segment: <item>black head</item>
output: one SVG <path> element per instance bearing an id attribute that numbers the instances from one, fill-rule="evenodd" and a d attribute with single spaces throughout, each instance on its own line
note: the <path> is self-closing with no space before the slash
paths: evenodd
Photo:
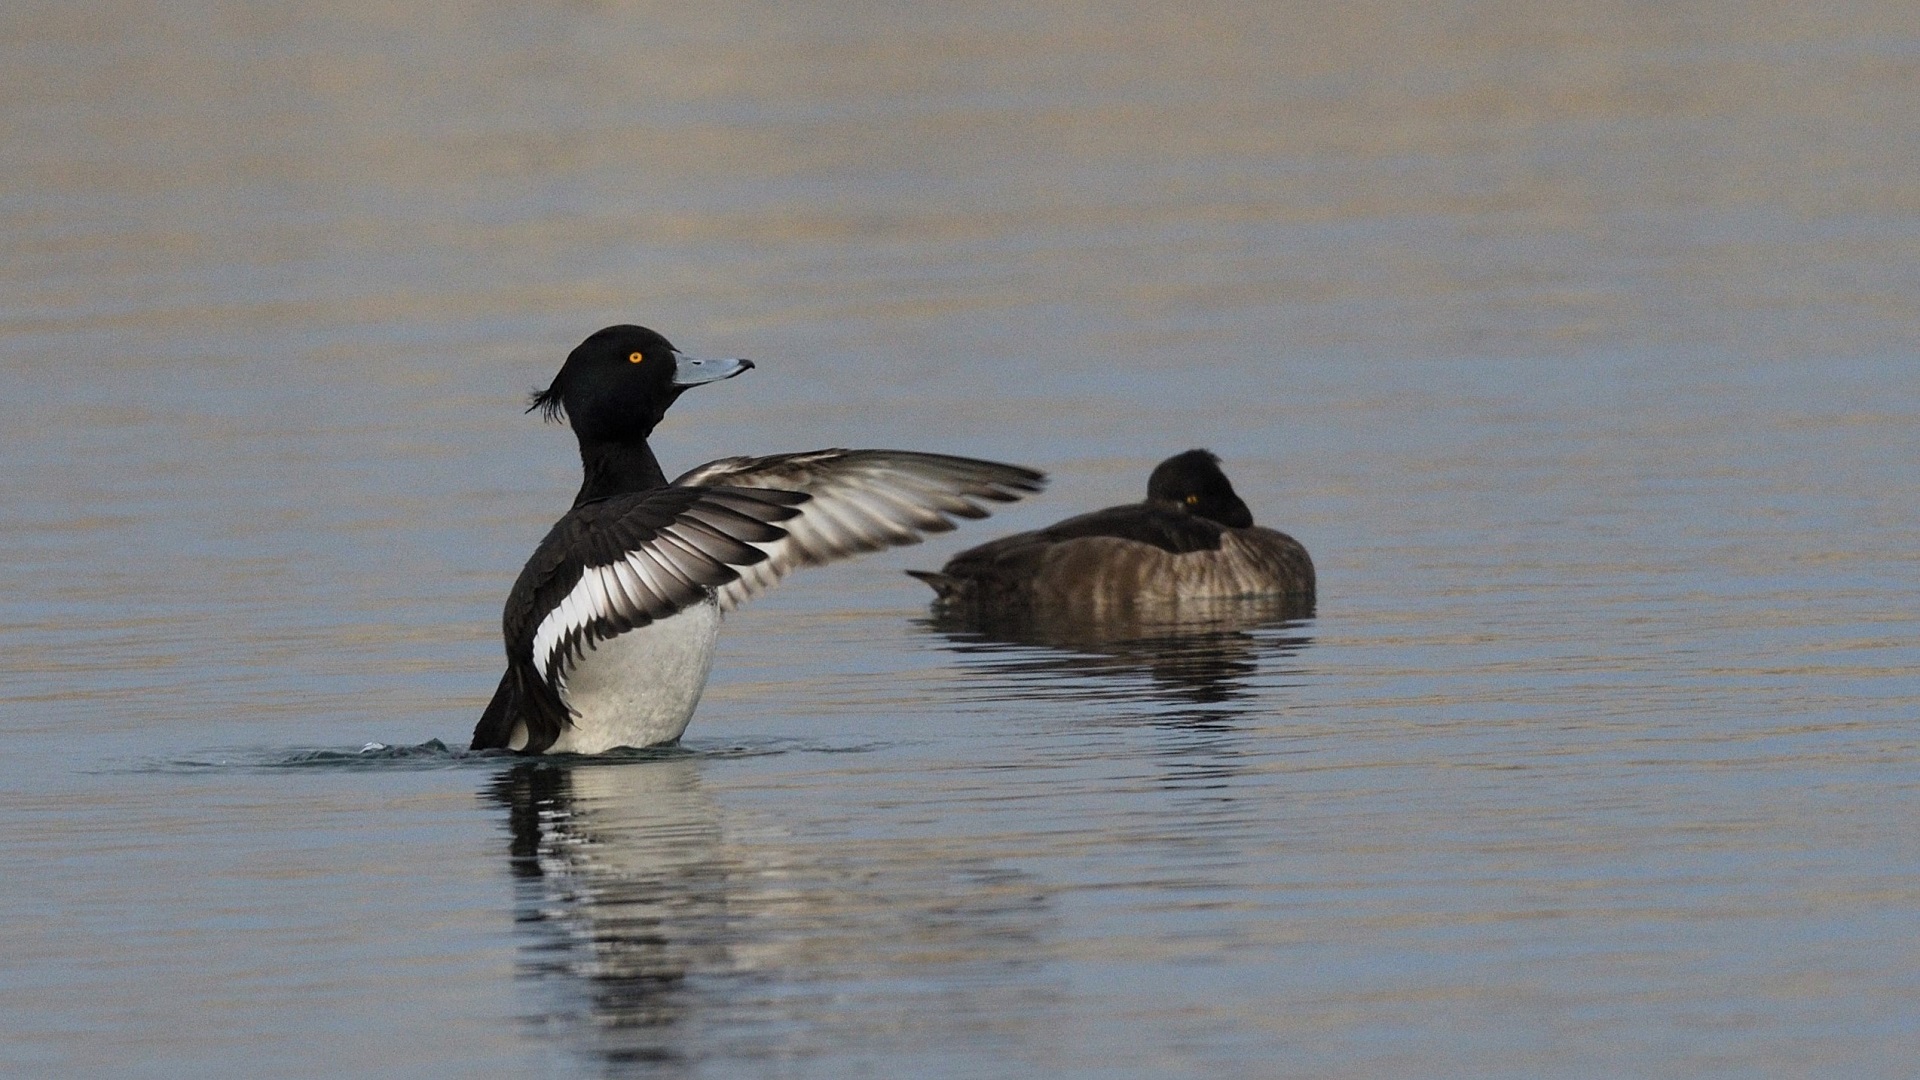
<path id="1" fill-rule="evenodd" d="M 730 377 L 755 366 L 745 359 L 701 359 L 681 353 L 662 335 L 638 325 L 617 325 L 597 331 L 574 349 L 549 387 L 535 393 L 528 411 L 538 408 L 551 420 L 564 414 L 583 443 L 644 441 L 680 394 L 690 387 Z"/>
<path id="2" fill-rule="evenodd" d="M 1219 458 L 1206 449 L 1194 449 L 1169 458 L 1158 465 L 1151 474 L 1148 487 L 1148 501 L 1175 506 L 1189 513 L 1235 528 L 1252 526 L 1253 519 L 1249 509 L 1237 495 L 1219 466 Z"/>

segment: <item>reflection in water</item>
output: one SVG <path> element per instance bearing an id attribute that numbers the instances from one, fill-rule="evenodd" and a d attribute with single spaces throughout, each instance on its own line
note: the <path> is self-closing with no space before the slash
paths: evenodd
<path id="1" fill-rule="evenodd" d="M 1050 923 L 1049 902 L 1034 880 L 954 843 L 793 836 L 784 825 L 729 818 L 701 782 L 706 758 L 682 751 L 638 760 L 524 762 L 491 781 L 490 795 L 507 810 L 515 888 L 515 921 L 523 937 L 518 967 L 532 1004 L 528 1020 L 538 1032 L 596 1060 L 611 1073 L 675 1071 L 713 1061 L 786 1059 L 835 1044 L 840 1024 L 873 1025 L 877 1013 L 910 1015 L 933 1008 L 947 1015 L 979 1013 L 974 1035 L 1024 1041 L 1036 1001 L 1027 983 L 1038 941 Z M 924 989 L 889 992 L 856 1005 L 853 998 L 916 979 Z M 945 988 L 926 986 L 923 976 L 932 958 L 949 981 Z"/>
<path id="2" fill-rule="evenodd" d="M 980 662 L 977 671 L 997 684 L 1030 696 L 1138 700 L 1143 694 L 1168 704 L 1219 707 L 1250 699 L 1261 656 L 1284 657 L 1296 654 L 1313 640 L 1302 631 L 1313 609 L 1288 598 L 1218 601 L 1201 610 L 1185 609 L 1176 613 L 1122 612 L 1100 618 L 1051 616 L 1045 613 L 1015 615 L 939 612 L 921 623 L 947 638 L 956 653 Z M 1195 720 L 1235 710 L 1212 708 L 1194 711 Z M 1149 677 L 1144 688 L 1134 675 Z"/>
<path id="3" fill-rule="evenodd" d="M 523 975 L 550 990 L 539 1021 L 546 1027 L 604 1029 L 619 1057 L 672 1059 L 671 1030 L 686 1008 L 685 984 L 693 970 L 725 964 L 727 888 L 718 815 L 700 786 L 693 761 L 672 759 L 618 766 L 521 764 L 496 780 L 493 795 L 509 809 L 512 866 L 516 880 L 516 922 L 533 937 L 521 954 Z"/>
<path id="4" fill-rule="evenodd" d="M 1151 752 L 1159 764 L 1163 788 L 1191 791 L 1219 791 L 1249 764 L 1238 733 L 1240 719 L 1271 702 L 1258 683 L 1262 660 L 1294 656 L 1313 640 L 1303 631 L 1313 607 L 1282 599 L 1219 601 L 1202 611 L 1186 608 L 1177 617 L 1129 612 L 1100 619 L 939 613 L 921 624 L 945 637 L 953 651 L 970 661 L 965 668 L 985 697 L 1099 705 L 1095 722 L 1147 723 L 1162 732 Z M 1198 830 L 1218 808 L 1183 808 L 1188 825 Z"/>
<path id="5" fill-rule="evenodd" d="M 1073 753 L 1087 760 L 1152 760 L 1156 787 L 1175 797 L 1157 823 L 1188 840 L 1205 835 L 1239 835 L 1259 813 L 1245 798 L 1243 775 L 1275 751 L 1272 741 L 1246 738 L 1250 718 L 1274 708 L 1275 661 L 1294 656 L 1313 641 L 1305 631 L 1313 606 L 1283 599 L 1220 601 L 1198 611 L 1189 606 L 1174 617 L 1136 612 L 1103 618 L 989 617 L 940 613 L 920 624 L 945 637 L 981 699 L 1045 703 L 1035 719 L 1057 739 L 1064 723 L 1078 727 Z"/>

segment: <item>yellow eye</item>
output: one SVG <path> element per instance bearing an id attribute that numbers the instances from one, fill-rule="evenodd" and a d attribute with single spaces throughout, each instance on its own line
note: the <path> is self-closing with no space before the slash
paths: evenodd
<path id="1" fill-rule="evenodd" d="M 629 356 L 630 363 L 637 364 L 641 363 L 643 361 L 644 357 L 643 353 L 636 351 Z"/>
<path id="2" fill-rule="evenodd" d="M 1199 502 L 1199 496 L 1191 494 L 1185 497 L 1185 503 L 1190 506 L 1195 505 Z"/>

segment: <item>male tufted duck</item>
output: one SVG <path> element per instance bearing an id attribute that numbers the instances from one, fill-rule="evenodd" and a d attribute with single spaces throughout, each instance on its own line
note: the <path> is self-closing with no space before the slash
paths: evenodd
<path id="1" fill-rule="evenodd" d="M 661 335 L 640 326 L 606 327 L 583 341 L 531 407 L 570 421 L 579 443 L 585 478 L 571 510 L 556 523 L 527 562 L 508 597 L 502 617 L 508 668 L 474 732 L 473 749 L 589 753 L 673 743 L 687 728 L 709 672 L 721 616 L 794 569 L 920 540 L 922 534 L 954 529 L 952 517 L 985 518 L 982 502 L 1009 502 L 1043 487 L 1043 473 L 1007 464 L 921 452 L 841 449 L 710 461 L 668 483 L 646 440 L 671 405 L 687 388 L 732 377 L 754 366 L 743 359 L 700 359 L 681 353 Z"/>

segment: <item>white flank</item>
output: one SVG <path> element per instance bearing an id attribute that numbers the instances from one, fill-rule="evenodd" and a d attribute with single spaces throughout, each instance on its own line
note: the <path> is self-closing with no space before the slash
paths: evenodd
<path id="1" fill-rule="evenodd" d="M 572 664 L 560 689 L 562 700 L 576 715 L 548 752 L 594 754 L 620 747 L 643 747 L 674 742 L 687 728 L 708 678 L 721 618 L 717 604 L 709 600 L 647 625 L 596 643 Z"/>

